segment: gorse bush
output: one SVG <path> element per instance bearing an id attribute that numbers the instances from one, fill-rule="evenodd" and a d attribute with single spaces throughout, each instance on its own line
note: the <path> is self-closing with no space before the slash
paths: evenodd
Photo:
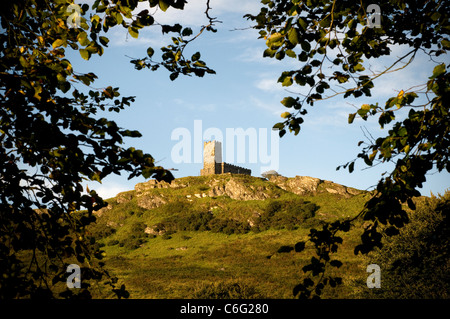
<path id="1" fill-rule="evenodd" d="M 147 238 L 146 240 L 145 236 L 139 236 L 133 235 L 123 240 L 119 243 L 119 246 L 126 248 L 128 250 L 133 250 L 138 248 L 143 244 L 147 242 Z"/>
<path id="2" fill-rule="evenodd" d="M 115 233 L 116 229 L 111 227 L 104 223 L 92 223 L 92 224 L 88 226 L 88 231 L 93 234 L 95 234 L 96 239 L 99 240 L 107 237 Z"/>
<path id="3" fill-rule="evenodd" d="M 156 231 L 174 232 L 179 231 L 205 231 L 220 232 L 228 234 L 240 234 L 248 232 L 250 228 L 249 224 L 232 219 L 226 219 L 216 218 L 211 212 L 193 212 L 183 216 L 179 216 L 166 219 L 152 227 Z"/>
<path id="4" fill-rule="evenodd" d="M 130 231 L 126 234 L 126 238 L 120 241 L 119 244 L 120 247 L 123 247 L 129 250 L 133 250 L 139 248 L 142 244 L 146 243 L 148 239 L 148 235 L 144 232 L 146 226 L 143 222 L 139 221 L 138 221 L 131 224 Z M 116 242 L 111 240 L 110 245 L 114 245 L 112 244 Z"/>
<path id="5" fill-rule="evenodd" d="M 134 222 L 131 226 L 131 232 L 134 234 L 138 234 L 145 231 L 146 226 L 143 222 L 139 221 L 136 222 Z"/>
<path id="6" fill-rule="evenodd" d="M 246 233 L 250 230 L 250 226 L 249 223 L 245 222 L 241 222 L 237 220 L 231 219 L 222 219 L 216 218 L 212 220 L 211 220 L 209 224 L 210 230 L 213 232 L 219 232 L 224 233 L 228 235 L 233 234 L 242 234 Z"/>
<path id="7" fill-rule="evenodd" d="M 224 233 L 228 235 L 235 234 L 244 234 L 251 230 L 258 231 L 263 231 L 271 228 L 292 230 L 305 223 L 309 225 L 308 220 L 315 216 L 315 211 L 319 208 L 315 204 L 306 202 L 300 199 L 295 199 L 291 200 L 267 200 L 267 204 L 263 212 L 260 216 L 253 220 L 254 223 L 252 228 L 248 221 L 239 220 L 237 217 L 230 218 L 216 217 L 210 211 L 196 211 L 186 203 L 176 202 L 164 209 L 164 213 L 170 216 L 153 226 L 153 229 L 157 232 L 163 231 L 173 233 L 179 231 L 210 231 L 218 233 Z M 174 214 L 177 210 L 178 214 Z"/>
<path id="8" fill-rule="evenodd" d="M 264 211 L 256 221 L 255 226 L 260 231 L 266 230 L 270 228 L 281 229 L 285 228 L 291 230 L 300 225 L 308 219 L 315 216 L 315 212 L 318 208 L 318 206 L 312 203 L 307 203 L 300 199 L 298 200 L 290 200 L 286 201 L 276 200 L 269 200 L 269 201 Z"/>
<path id="9" fill-rule="evenodd" d="M 204 231 L 209 230 L 208 223 L 215 217 L 209 212 L 191 212 L 187 214 L 169 218 L 165 220 L 161 223 L 164 228 L 164 230 L 169 231 Z"/>

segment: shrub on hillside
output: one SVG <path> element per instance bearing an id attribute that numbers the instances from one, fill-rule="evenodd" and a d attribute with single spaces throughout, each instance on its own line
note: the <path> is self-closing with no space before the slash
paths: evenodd
<path id="1" fill-rule="evenodd" d="M 209 230 L 208 224 L 211 219 L 213 219 L 213 215 L 209 212 L 192 212 L 185 215 L 179 215 L 176 217 L 168 218 L 161 223 L 165 225 L 166 232 L 167 230 L 178 231 L 202 231 Z"/>
<path id="2" fill-rule="evenodd" d="M 147 241 L 147 235 L 144 231 L 146 227 L 146 226 L 143 222 L 139 221 L 133 223 L 130 227 L 130 229 L 127 234 L 126 238 L 122 240 L 118 243 L 120 247 L 123 247 L 129 250 L 133 250 L 138 248 Z M 114 245 L 116 241 L 112 241 L 108 244 L 110 245 Z"/>
<path id="3" fill-rule="evenodd" d="M 228 283 L 221 282 L 215 283 L 207 284 L 200 288 L 194 293 L 193 298 L 198 299 L 262 299 L 263 297 L 257 290 L 256 288 L 243 283 L 235 282 Z"/>
<path id="4" fill-rule="evenodd" d="M 148 240 L 143 236 L 137 236 L 131 235 L 133 236 L 128 237 L 120 242 L 118 246 L 123 247 L 127 249 L 128 250 L 133 250 L 138 248 Z"/>
<path id="5" fill-rule="evenodd" d="M 369 262 L 377 264 L 381 267 L 382 280 L 380 289 L 368 289 L 364 292 L 371 297 L 395 299 L 425 299 L 450 298 L 450 191 L 441 197 L 428 199 L 426 203 L 417 206 L 417 210 L 410 215 L 410 222 L 400 230 L 400 234 L 386 238 L 382 248 L 372 255 Z"/>
<path id="6" fill-rule="evenodd" d="M 300 199 L 296 200 L 287 201 L 277 200 L 269 200 L 269 201 L 264 211 L 256 221 L 255 226 L 256 230 L 262 231 L 270 228 L 281 229 L 285 228 L 290 230 L 294 229 L 309 219 L 315 216 L 315 212 L 318 208 L 318 206 L 312 203 L 307 203 Z"/>
<path id="7" fill-rule="evenodd" d="M 105 238 L 115 233 L 116 229 L 109 226 L 108 226 L 103 222 L 96 221 L 96 222 L 89 225 L 89 231 L 93 236 L 99 240 L 100 239 Z"/>
<path id="8" fill-rule="evenodd" d="M 200 231 L 204 231 L 209 230 L 209 228 L 208 223 L 214 218 L 211 212 L 195 212 L 181 218 L 180 219 L 178 225 L 179 230 Z"/>
<path id="9" fill-rule="evenodd" d="M 250 225 L 246 222 L 241 222 L 237 220 L 231 219 L 223 219 L 215 218 L 210 221 L 209 226 L 212 232 L 216 232 L 217 233 L 219 232 L 224 233 L 228 235 L 235 234 L 242 234 L 247 233 L 250 229 Z"/>
<path id="10" fill-rule="evenodd" d="M 146 226 L 143 222 L 139 221 L 135 222 L 131 225 L 131 232 L 134 234 L 139 234 L 143 233 L 146 227 Z"/>

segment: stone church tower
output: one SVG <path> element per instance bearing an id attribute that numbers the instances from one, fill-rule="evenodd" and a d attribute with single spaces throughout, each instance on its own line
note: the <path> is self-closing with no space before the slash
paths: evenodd
<path id="1" fill-rule="evenodd" d="M 236 174 L 242 174 L 251 175 L 251 170 L 223 162 L 222 159 L 222 142 L 214 141 L 204 142 L 203 157 L 203 169 L 201 169 L 200 175 L 203 176 L 215 174 L 231 173 Z"/>

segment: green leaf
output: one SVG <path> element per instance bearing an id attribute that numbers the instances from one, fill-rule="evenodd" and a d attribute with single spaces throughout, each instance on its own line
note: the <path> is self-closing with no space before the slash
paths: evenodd
<path id="1" fill-rule="evenodd" d="M 351 124 L 352 124 L 355 118 L 356 114 L 357 113 L 351 113 L 350 115 L 349 113 L 348 123 Z"/>
<path id="2" fill-rule="evenodd" d="M 147 49 L 147 54 L 150 59 L 154 54 L 154 49 L 150 47 Z"/>
<path id="3" fill-rule="evenodd" d="M 87 36 L 87 33 L 83 31 L 84 32 L 80 32 L 77 37 L 78 42 L 83 46 L 85 46 L 89 45 L 90 41 Z"/>
<path id="4" fill-rule="evenodd" d="M 142 137 L 142 135 L 139 131 L 135 130 L 124 130 L 120 132 L 123 135 L 121 136 L 128 137 L 137 138 Z"/>
<path id="5" fill-rule="evenodd" d="M 196 53 L 192 55 L 191 59 L 193 60 L 191 61 L 197 61 L 199 60 L 201 56 L 200 52 L 196 52 Z"/>
<path id="6" fill-rule="evenodd" d="M 278 122 L 280 123 L 276 123 L 273 127 L 273 129 L 277 129 L 279 130 L 284 129 L 285 126 L 284 123 Z"/>
<path id="7" fill-rule="evenodd" d="M 442 45 L 444 49 L 449 50 L 450 48 L 450 41 L 446 39 L 443 39 L 441 42 Z"/>
<path id="8" fill-rule="evenodd" d="M 170 5 L 164 1 L 163 0 L 159 0 L 159 6 L 161 9 L 161 10 L 165 12 L 169 7 Z"/>
<path id="9" fill-rule="evenodd" d="M 99 38 L 100 43 L 105 46 L 107 46 L 108 42 L 109 44 L 109 39 L 107 37 L 101 36 Z"/>
<path id="10" fill-rule="evenodd" d="M 291 113 L 289 112 L 283 112 L 281 115 L 282 118 L 287 118 L 291 116 Z"/>
<path id="11" fill-rule="evenodd" d="M 62 39 L 58 39 L 54 41 L 52 45 L 52 46 L 54 49 L 66 43 L 66 41 Z"/>
<path id="12" fill-rule="evenodd" d="M 301 18 L 299 18 L 298 21 L 298 23 L 305 32 L 307 28 L 307 23 Z"/>
<path id="13" fill-rule="evenodd" d="M 297 100 L 292 97 L 285 97 L 281 102 L 285 107 L 290 108 L 295 104 L 297 103 Z"/>
<path id="14" fill-rule="evenodd" d="M 299 39 L 297 30 L 293 27 L 293 29 L 292 27 L 288 33 L 288 38 L 291 43 L 295 46 L 299 43 Z"/>
<path id="15" fill-rule="evenodd" d="M 286 50 L 285 54 L 290 57 L 292 58 L 296 58 L 297 55 L 296 54 L 293 50 Z"/>
<path id="16" fill-rule="evenodd" d="M 169 77 L 171 81 L 173 81 L 178 77 L 179 73 L 178 72 L 175 72 L 171 73 Z"/>
<path id="17" fill-rule="evenodd" d="M 129 27 L 128 30 L 129 34 L 134 38 L 138 38 L 138 35 L 139 33 L 137 29 L 132 27 Z"/>
<path id="18" fill-rule="evenodd" d="M 277 52 L 275 56 L 277 60 L 281 60 L 284 59 L 285 55 L 285 52 L 284 51 L 280 51 L 278 52 Z"/>
<path id="19" fill-rule="evenodd" d="M 291 76 L 287 76 L 287 78 L 286 76 L 282 83 L 282 86 L 291 86 L 293 83 L 292 78 Z"/>
<path id="20" fill-rule="evenodd" d="M 84 49 L 80 49 L 79 51 L 81 56 L 84 60 L 89 60 L 89 59 L 91 55 L 91 54 L 88 50 Z"/>
<path id="21" fill-rule="evenodd" d="M 353 163 L 350 163 L 349 167 L 349 171 L 351 174 L 354 170 L 354 166 L 355 162 L 351 162 Z"/>
<path id="22" fill-rule="evenodd" d="M 187 36 L 191 36 L 193 33 L 192 29 L 190 28 L 185 28 L 184 30 L 183 28 L 182 35 L 182 36 L 187 37 Z"/>
<path id="23" fill-rule="evenodd" d="M 353 67 L 354 70 L 357 71 L 364 71 L 365 69 L 362 65 L 358 63 L 358 64 Z"/>
<path id="24" fill-rule="evenodd" d="M 117 12 L 114 16 L 114 17 L 116 20 L 117 24 L 122 24 L 123 20 L 123 17 L 121 13 L 119 12 Z"/>
<path id="25" fill-rule="evenodd" d="M 263 52 L 263 57 L 269 57 L 273 58 L 275 55 L 277 51 L 275 50 L 273 50 L 269 48 L 267 49 Z"/>
<path id="26" fill-rule="evenodd" d="M 301 42 L 301 46 L 304 51 L 309 52 L 311 48 L 311 46 L 309 42 L 305 40 L 306 41 Z"/>
<path id="27" fill-rule="evenodd" d="M 283 39 L 284 37 L 283 35 L 277 32 L 271 35 L 266 42 L 266 45 L 269 47 L 275 43 Z"/>
<path id="28" fill-rule="evenodd" d="M 433 73 L 432 77 L 429 78 L 432 79 L 433 79 L 441 75 L 445 72 L 445 64 L 443 63 L 437 66 L 433 69 Z"/>

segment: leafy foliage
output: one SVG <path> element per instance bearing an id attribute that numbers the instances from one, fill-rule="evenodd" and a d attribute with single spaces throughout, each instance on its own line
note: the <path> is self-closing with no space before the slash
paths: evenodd
<path id="1" fill-rule="evenodd" d="M 154 24 L 154 20 L 147 9 L 135 14 L 139 1 L 96 0 L 91 7 L 87 4 L 76 7 L 68 0 L 57 1 L 45 0 L 22 0 L 2 4 L 0 42 L 0 250 L 1 268 L 14 270 L 0 278 L 0 296 L 8 298 L 27 297 L 55 297 L 53 285 L 65 282 L 68 261 L 74 259 L 82 265 L 83 278 L 97 280 L 109 274 L 93 261 L 102 258 L 101 250 L 93 250 L 86 238 L 86 226 L 96 220 L 92 213 L 107 204 L 92 190 L 83 191 L 83 181 L 99 181 L 113 173 L 127 172 L 130 178 L 141 176 L 169 181 L 173 179 L 172 173 L 156 165 L 152 156 L 134 148 L 123 148 L 124 139 L 140 137 L 140 132 L 119 128 L 115 122 L 99 116 L 100 112 L 119 112 L 134 102 L 134 97 L 120 97 L 119 89 L 110 86 L 93 90 L 91 86 L 97 77 L 94 73 L 78 73 L 66 56 L 68 50 L 78 51 L 83 59 L 88 60 L 94 55 L 102 55 L 110 40 L 104 35 L 115 26 L 126 28 L 132 37 L 138 37 L 140 29 Z M 179 46 L 168 46 L 162 64 L 173 73 L 193 74 L 201 76 L 206 72 L 213 73 L 200 59 L 199 53 L 189 62 L 183 58 L 183 51 L 192 39 Z M 170 7 L 183 10 L 185 1 L 149 0 L 150 7 L 165 11 Z M 162 26 L 163 32 L 180 32 L 184 38 L 190 36 L 193 32 L 176 26 Z M 125 287 L 115 288 L 116 280 L 111 277 L 110 284 L 117 297 L 127 297 Z M 81 298 L 90 296 L 87 280 L 78 294 Z M 65 290 L 60 296 L 73 297 L 74 291 Z M 81 215 L 74 213 L 83 209 L 88 213 Z M 149 48 L 146 53 L 151 57 L 153 49 Z"/>
<path id="2" fill-rule="evenodd" d="M 373 81 L 387 72 L 397 71 L 408 66 L 420 50 L 433 58 L 447 53 L 450 47 L 448 17 L 450 3 L 441 1 L 421 1 L 411 4 L 405 1 L 383 1 L 378 3 L 381 9 L 381 26 L 373 28 L 369 25 L 366 10 L 371 1 L 364 1 L 351 3 L 327 0 L 310 1 L 282 0 L 261 0 L 263 5 L 259 14 L 245 16 L 256 23 L 254 28 L 259 30 L 260 38 L 265 39 L 267 47 L 263 55 L 275 59 L 293 58 L 300 62 L 299 67 L 282 73 L 278 80 L 285 88 L 294 85 L 309 87 L 308 93 L 301 97 L 286 97 L 280 102 L 290 111 L 280 114 L 284 121 L 273 125 L 282 137 L 288 130 L 298 135 L 308 105 L 313 106 L 316 102 L 341 95 L 345 98 L 350 97 L 370 96 L 374 85 Z M 420 195 L 418 190 L 426 180 L 426 174 L 433 169 L 450 172 L 449 157 L 450 144 L 449 89 L 448 65 L 437 63 L 422 91 L 418 90 L 400 91 L 398 95 L 389 99 L 384 106 L 363 104 L 357 112 L 349 115 L 348 123 L 352 123 L 358 115 L 364 120 L 377 115 L 380 126 L 393 125 L 386 137 L 371 141 L 358 155 L 369 167 L 375 163 L 394 162 L 395 166 L 392 172 L 380 180 L 372 197 L 358 216 L 371 223 L 361 236 L 362 243 L 355 248 L 355 253 L 367 253 L 382 245 L 382 233 L 393 237 L 409 221 L 404 205 L 415 210 L 413 198 Z M 314 243 L 317 254 L 303 270 L 317 276 L 317 283 L 308 277 L 294 290 L 294 294 L 304 297 L 319 296 L 325 283 L 334 285 L 340 282 L 324 276 L 327 263 L 331 265 L 330 254 L 335 252 L 342 239 L 338 236 L 338 232 L 347 232 L 355 219 L 324 225 L 322 230 L 311 229 L 310 241 Z M 390 54 L 392 45 L 401 45 L 409 51 L 380 73 L 366 72 L 364 63 Z M 395 123 L 396 113 L 406 109 L 410 110 L 405 120 Z M 348 168 L 351 174 L 356 164 L 354 160 L 340 167 Z M 419 94 L 423 94 L 425 102 L 419 105 L 412 104 L 418 99 Z M 395 69 L 397 63 L 404 63 L 402 67 Z"/>
<path id="3" fill-rule="evenodd" d="M 382 288 L 366 292 L 367 297 L 378 298 L 391 298 L 398 299 L 409 298 L 413 299 L 448 298 L 450 289 L 450 262 L 449 237 L 450 193 L 448 192 L 439 198 L 433 197 L 425 202 L 418 205 L 417 211 L 412 214 L 410 223 L 403 228 L 398 236 L 385 238 L 383 247 L 369 256 L 370 262 L 380 265 L 382 272 Z"/>

